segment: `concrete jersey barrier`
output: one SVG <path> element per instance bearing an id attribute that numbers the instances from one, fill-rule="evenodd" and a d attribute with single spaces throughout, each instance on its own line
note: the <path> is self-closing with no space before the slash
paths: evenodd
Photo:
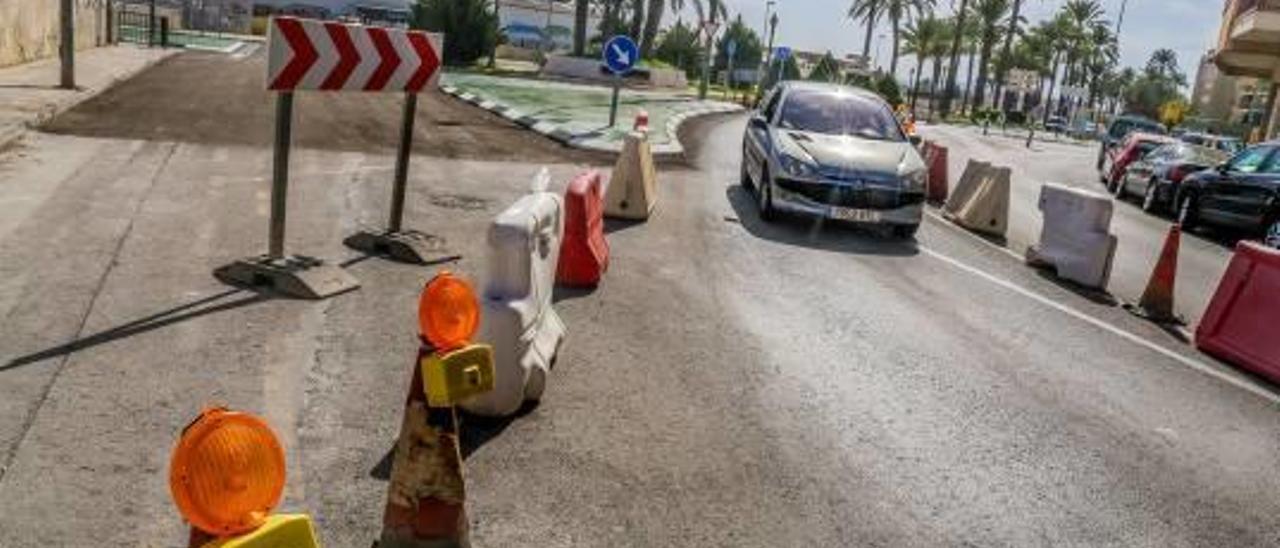
<path id="1" fill-rule="evenodd" d="M 1027 250 L 1027 263 L 1052 267 L 1060 278 L 1088 287 L 1101 289 L 1107 286 L 1118 239 L 1109 233 L 1113 210 L 1113 201 L 1105 195 L 1054 183 L 1042 185 L 1039 206 L 1044 216 L 1039 242 Z"/>
<path id="2" fill-rule="evenodd" d="M 526 400 L 539 400 L 544 390 L 547 375 L 565 336 L 565 326 L 552 306 L 552 293 L 563 232 L 563 206 L 560 196 L 544 191 L 537 191 L 523 197 L 496 217 L 488 230 L 488 265 L 482 300 L 482 315 L 479 340 L 493 346 L 495 372 L 494 391 L 462 402 L 461 407 L 473 413 L 489 416 L 505 416 L 516 412 Z"/>
<path id="3" fill-rule="evenodd" d="M 977 232 L 1003 237 L 1007 230 L 1011 177 L 1011 169 L 1003 167 L 995 167 L 987 163 L 970 160 L 960 180 L 944 206 L 943 216 L 963 227 Z"/>

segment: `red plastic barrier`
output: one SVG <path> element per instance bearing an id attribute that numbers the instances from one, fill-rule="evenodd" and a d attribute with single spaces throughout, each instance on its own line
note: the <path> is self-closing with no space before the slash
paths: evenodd
<path id="1" fill-rule="evenodd" d="M 603 212 L 603 187 L 601 174 L 595 170 L 578 176 L 568 186 L 565 197 L 566 211 L 564 238 L 562 244 L 557 271 L 557 283 L 564 286 L 595 287 L 608 267 L 609 249 L 604 235 Z"/>
<path id="2" fill-rule="evenodd" d="M 935 143 L 930 142 L 930 153 L 925 160 L 928 170 L 928 177 L 927 198 L 930 202 L 939 203 L 945 202 L 949 194 L 948 171 L 948 149 Z"/>
<path id="3" fill-rule="evenodd" d="M 1231 262 L 1202 318 L 1196 334 L 1196 346 L 1203 351 L 1276 382 L 1280 382 L 1280 322 L 1280 250 L 1271 249 L 1254 242 L 1240 242 L 1237 246 Z"/>

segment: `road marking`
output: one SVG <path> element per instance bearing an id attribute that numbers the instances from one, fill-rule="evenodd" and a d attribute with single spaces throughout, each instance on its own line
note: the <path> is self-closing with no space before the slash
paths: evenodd
<path id="1" fill-rule="evenodd" d="M 963 234 L 970 238 L 979 242 L 992 249 L 1005 254 L 1023 263 L 1025 258 L 1012 250 L 1006 247 L 998 245 L 980 236 L 954 224 L 935 212 L 926 208 L 924 211 L 926 215 L 932 218 L 952 230 Z"/>
<path id="2" fill-rule="evenodd" d="M 1143 347 L 1163 355 L 1193 369 L 1261 397 L 1272 403 L 1280 403 L 1280 396 L 1266 389 L 1241 379 L 1222 372 L 1202 362 L 1180 354 L 1140 337 L 1111 324 L 1024 288 L 1012 282 L 996 276 L 969 265 L 949 256 L 923 246 L 917 246 L 920 251 L 938 260 L 1044 305 L 1052 308 Z"/>

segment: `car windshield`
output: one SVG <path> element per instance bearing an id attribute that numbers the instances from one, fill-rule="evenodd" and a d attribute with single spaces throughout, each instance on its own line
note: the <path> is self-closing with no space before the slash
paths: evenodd
<path id="1" fill-rule="evenodd" d="M 1109 135 L 1113 138 L 1118 139 L 1122 138 L 1135 131 L 1141 131 L 1150 133 L 1165 134 L 1164 128 L 1158 124 L 1148 121 L 1136 119 L 1121 119 L 1114 122 L 1109 129 Z"/>
<path id="2" fill-rule="evenodd" d="M 845 135 L 877 140 L 894 141 L 904 141 L 905 137 L 896 119 L 888 109 L 876 99 L 848 93 L 819 90 L 794 90 L 786 98 L 778 125 L 785 129 L 832 135 Z"/>
<path id="3" fill-rule="evenodd" d="M 1177 159 L 1183 162 L 1204 165 L 1215 165 L 1222 162 L 1227 158 L 1227 154 L 1221 151 L 1208 148 L 1201 146 L 1190 145 L 1190 146 L 1181 146 L 1177 155 Z"/>

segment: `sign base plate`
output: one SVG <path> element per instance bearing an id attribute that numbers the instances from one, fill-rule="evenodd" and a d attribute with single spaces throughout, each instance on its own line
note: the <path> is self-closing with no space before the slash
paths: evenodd
<path id="1" fill-rule="evenodd" d="M 303 299 L 322 299 L 360 288 L 360 282 L 340 267 L 312 257 L 292 255 L 274 259 L 264 255 L 240 260 L 214 270 L 214 276 L 225 283 L 245 287 L 265 287 L 282 294 Z"/>
<path id="2" fill-rule="evenodd" d="M 447 252 L 444 238 L 410 229 L 399 231 L 361 231 L 346 238 L 343 243 L 353 249 L 372 255 L 383 256 L 399 262 L 424 265 L 445 262 L 454 258 Z"/>

